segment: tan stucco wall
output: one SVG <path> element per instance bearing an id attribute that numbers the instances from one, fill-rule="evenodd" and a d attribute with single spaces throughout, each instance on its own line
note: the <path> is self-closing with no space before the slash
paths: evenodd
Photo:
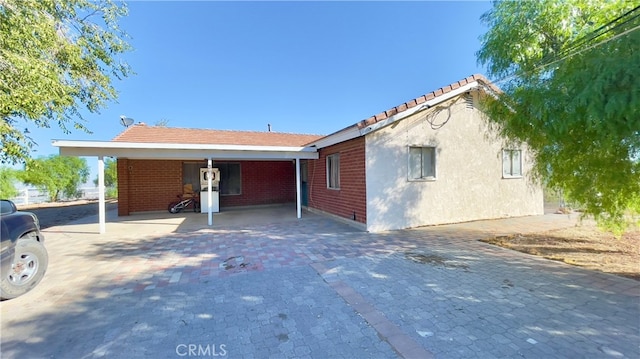
<path id="1" fill-rule="evenodd" d="M 502 150 L 509 147 L 491 133 L 477 108 L 468 106 L 463 97 L 459 96 L 441 105 L 413 115 L 381 129 L 366 135 L 367 231 L 379 231 L 485 219 L 544 214 L 542 187 L 529 179 L 531 159 L 523 146 L 523 178 L 505 179 L 502 175 Z M 432 181 L 408 181 L 408 147 L 413 145 L 436 146 L 436 179 Z M 478 101 L 476 92 L 473 103 Z"/>

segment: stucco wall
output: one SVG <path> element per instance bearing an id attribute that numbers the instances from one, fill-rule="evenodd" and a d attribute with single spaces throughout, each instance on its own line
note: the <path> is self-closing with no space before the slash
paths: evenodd
<path id="1" fill-rule="evenodd" d="M 363 136 L 355 139 L 324 148 L 319 151 L 319 160 L 308 160 L 308 206 L 347 219 L 366 224 L 367 219 L 365 169 L 365 141 Z M 340 189 L 327 189 L 326 156 L 336 153 L 340 153 Z"/>
<path id="2" fill-rule="evenodd" d="M 502 177 L 502 150 L 506 147 L 502 140 L 491 134 L 479 111 L 460 96 L 444 104 L 413 115 L 408 118 L 369 134 L 365 137 L 367 157 L 366 167 L 367 195 L 367 231 L 378 231 L 484 219 L 543 214 L 543 196 L 541 186 L 530 181 L 527 176 L 530 171 L 531 159 L 523 146 L 523 177 L 508 179 Z M 408 176 L 408 146 L 436 146 L 436 179 L 432 181 L 409 181 Z M 477 103 L 477 93 L 473 103 Z"/>

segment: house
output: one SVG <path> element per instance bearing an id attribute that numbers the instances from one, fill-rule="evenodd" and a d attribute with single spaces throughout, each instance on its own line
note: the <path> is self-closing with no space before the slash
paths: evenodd
<path id="1" fill-rule="evenodd" d="M 361 121 L 327 136 L 265 132 L 231 131 L 158 127 L 139 124 L 129 127 L 111 141 L 53 141 L 62 155 L 97 156 L 101 164 L 104 156 L 118 157 L 118 211 L 120 216 L 149 211 L 163 211 L 187 183 L 200 184 L 201 168 L 213 167 L 219 169 L 219 206 L 221 210 L 233 207 L 296 202 L 299 218 L 301 207 L 326 213 L 371 231 L 381 231 L 430 225 L 515 216 L 543 214 L 543 195 L 541 186 L 529 177 L 532 161 L 526 145 L 513 147 L 496 135 L 478 108 L 479 98 L 497 91 L 483 75 L 474 75 Z"/>

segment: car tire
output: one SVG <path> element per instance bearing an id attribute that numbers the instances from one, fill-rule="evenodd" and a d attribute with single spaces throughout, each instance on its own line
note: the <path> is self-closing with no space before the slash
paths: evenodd
<path id="1" fill-rule="evenodd" d="M 28 234 L 18 239 L 15 249 L 15 255 L 12 266 L 12 270 L 8 273 L 2 273 L 2 278 L 0 281 L 0 299 L 4 300 L 15 298 L 28 292 L 34 288 L 43 278 L 48 266 L 48 254 L 43 244 L 35 239 L 32 235 Z"/>

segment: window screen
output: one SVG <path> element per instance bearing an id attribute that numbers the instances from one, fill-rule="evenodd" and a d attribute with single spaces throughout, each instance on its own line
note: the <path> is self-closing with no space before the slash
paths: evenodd
<path id="1" fill-rule="evenodd" d="M 327 176 L 327 187 L 331 189 L 340 189 L 340 159 L 339 154 L 333 154 L 328 156 L 326 160 Z"/>
<path id="2" fill-rule="evenodd" d="M 435 154 L 435 147 L 409 147 L 409 179 L 417 180 L 422 179 L 432 179 L 436 177 Z"/>
<path id="3" fill-rule="evenodd" d="M 503 177 L 518 177 L 522 176 L 522 167 L 521 150 L 503 150 Z"/>

